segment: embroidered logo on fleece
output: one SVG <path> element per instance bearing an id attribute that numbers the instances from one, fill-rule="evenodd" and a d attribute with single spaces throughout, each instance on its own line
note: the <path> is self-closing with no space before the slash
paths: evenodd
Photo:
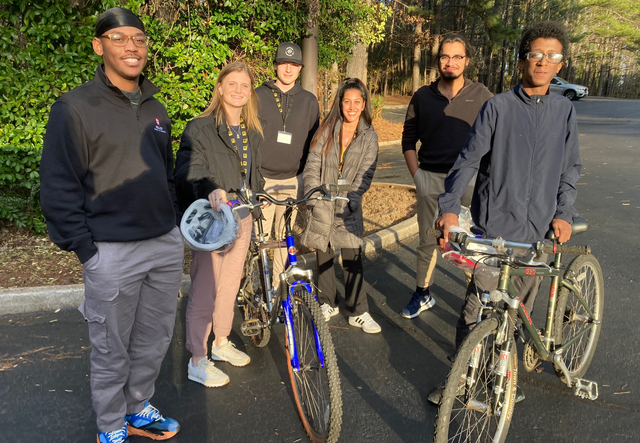
<path id="1" fill-rule="evenodd" d="M 166 133 L 165 129 L 161 126 L 160 121 L 158 118 L 155 118 L 155 121 L 156 125 L 154 128 L 155 131 L 160 132 L 164 134 L 166 134 Z"/>

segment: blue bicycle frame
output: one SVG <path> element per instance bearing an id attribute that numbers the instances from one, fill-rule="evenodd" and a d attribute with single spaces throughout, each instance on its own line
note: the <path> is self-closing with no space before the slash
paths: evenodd
<path id="1" fill-rule="evenodd" d="M 300 372 L 300 365 L 297 351 L 296 338 L 292 328 L 293 323 L 292 300 L 295 290 L 302 286 L 309 294 L 313 294 L 312 282 L 314 273 L 310 270 L 303 270 L 297 267 L 297 250 L 288 215 L 291 210 L 289 206 L 285 212 L 286 228 L 286 245 L 288 256 L 285 273 L 280 274 L 280 287 L 287 287 L 287 296 L 282 300 L 282 304 L 287 334 L 289 339 L 291 360 L 290 364 L 295 372 Z M 312 319 L 316 348 L 321 367 L 324 367 L 324 357 L 318 333 L 315 324 Z M 293 276 L 305 278 L 296 280 L 291 283 L 286 282 Z"/>

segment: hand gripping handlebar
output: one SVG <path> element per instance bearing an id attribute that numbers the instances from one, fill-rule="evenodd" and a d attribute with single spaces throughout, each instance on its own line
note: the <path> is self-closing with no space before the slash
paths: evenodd
<path id="1" fill-rule="evenodd" d="M 591 250 L 590 246 L 572 245 L 564 245 L 545 241 L 532 244 L 527 244 L 514 242 L 510 242 L 499 239 L 486 239 L 469 237 L 466 233 L 452 232 L 449 235 L 449 240 L 466 246 L 467 242 L 472 243 L 485 244 L 491 246 L 502 248 L 527 248 L 534 249 L 543 253 L 552 254 L 559 253 L 563 253 L 583 255 L 587 255 L 591 254 Z M 427 236 L 438 238 L 443 238 L 443 232 L 432 228 L 427 231 Z"/>

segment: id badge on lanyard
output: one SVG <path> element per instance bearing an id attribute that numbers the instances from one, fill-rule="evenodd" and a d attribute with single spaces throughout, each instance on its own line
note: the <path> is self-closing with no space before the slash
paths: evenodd
<path id="1" fill-rule="evenodd" d="M 277 140 L 278 143 L 289 144 L 291 144 L 292 140 L 292 133 L 289 133 L 285 131 L 278 131 Z"/>

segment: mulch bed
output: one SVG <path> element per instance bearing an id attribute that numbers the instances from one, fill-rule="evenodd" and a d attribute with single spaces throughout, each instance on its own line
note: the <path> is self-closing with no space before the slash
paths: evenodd
<path id="1" fill-rule="evenodd" d="M 54 285 L 82 284 L 82 267 L 73 253 L 62 251 L 45 236 L 38 236 L 26 230 L 4 223 L 0 219 L 0 288 L 15 288 Z M 415 193 L 412 189 L 382 185 L 373 185 L 363 198 L 365 236 L 396 224 L 414 215 L 416 207 Z M 188 273 L 190 262 L 190 253 L 185 250 L 185 273 Z"/>

